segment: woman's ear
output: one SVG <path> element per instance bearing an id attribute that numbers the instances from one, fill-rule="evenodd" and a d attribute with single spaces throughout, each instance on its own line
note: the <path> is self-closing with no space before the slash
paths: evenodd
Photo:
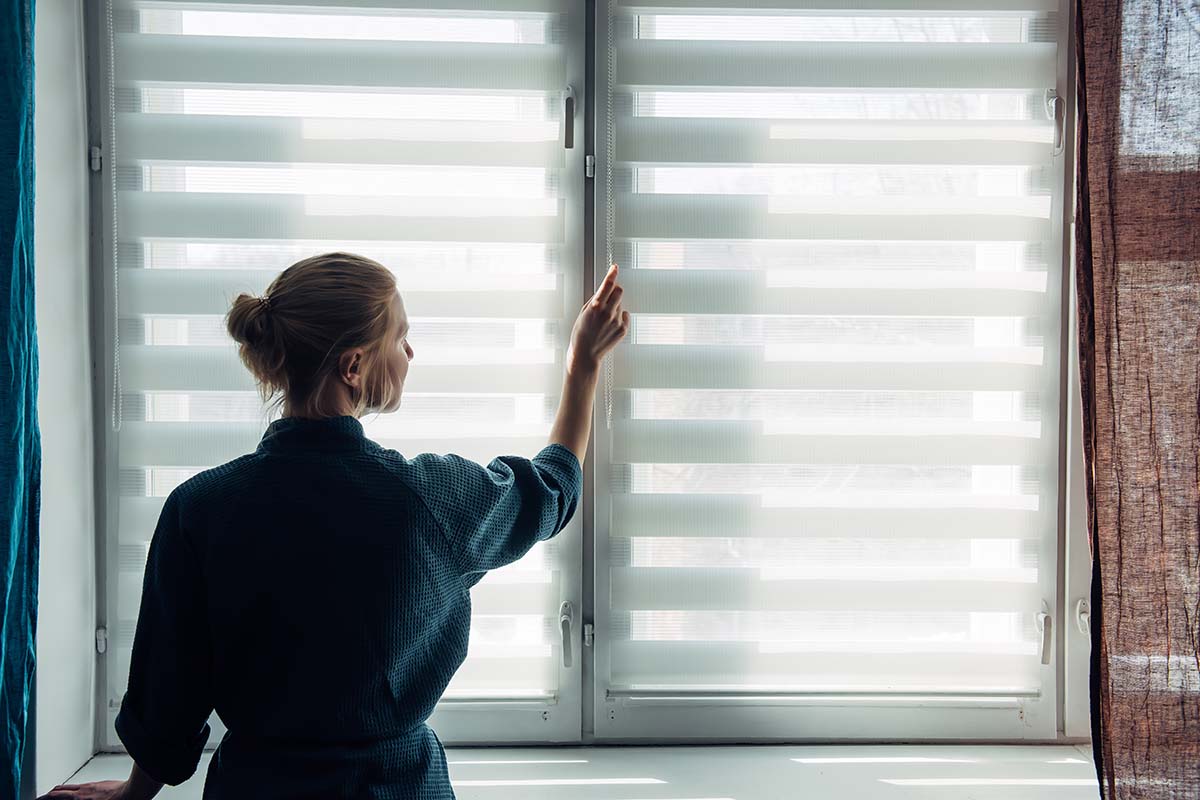
<path id="1" fill-rule="evenodd" d="M 364 348 L 355 348 L 345 352 L 340 356 L 338 366 L 340 379 L 352 389 L 360 389 L 362 385 L 362 368 L 364 353 Z"/>

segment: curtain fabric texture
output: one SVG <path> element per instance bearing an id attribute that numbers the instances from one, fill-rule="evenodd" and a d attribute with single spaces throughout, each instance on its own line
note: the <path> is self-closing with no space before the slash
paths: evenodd
<path id="1" fill-rule="evenodd" d="M 1085 436 L 1093 565 L 1092 636 L 1093 741 L 1104 798 L 1192 798 L 1200 796 L 1200 463 L 1200 6 L 1195 0 L 1078 0 L 1081 121 L 1077 258 Z"/>
<path id="2" fill-rule="evenodd" d="M 9 263 L 0 270 L 0 322 L 4 327 L 4 347 L 0 362 L 0 515 L 4 525 L 0 537 L 0 711 L 0 800 L 17 797 L 34 667 L 38 565 L 38 522 L 41 454 L 36 401 L 38 367 L 34 310 L 33 197 L 34 189 L 33 110 L 33 0 L 0 0 L 0 170 L 0 252 Z"/>

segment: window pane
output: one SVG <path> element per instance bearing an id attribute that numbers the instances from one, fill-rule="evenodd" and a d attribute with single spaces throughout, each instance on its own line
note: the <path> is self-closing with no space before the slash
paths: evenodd
<path id="1" fill-rule="evenodd" d="M 231 4 L 118 1 L 115 20 L 116 217 L 122 377 L 118 511 L 115 616 L 108 699 L 115 704 L 124 690 L 148 541 L 164 496 L 200 470 L 253 449 L 270 419 L 223 326 L 229 299 L 241 291 L 262 292 L 279 271 L 301 258 L 331 250 L 348 250 L 378 260 L 395 273 L 409 313 L 414 360 L 401 413 L 364 419 L 369 437 L 411 456 L 425 450 L 456 453 L 484 462 L 503 452 L 531 456 L 544 446 L 560 388 L 572 276 L 564 212 L 571 193 L 563 184 L 560 93 L 566 82 L 564 5 L 550 11 L 515 10 L 502 0 L 476 11 Z M 566 556 L 559 544 L 537 546 L 521 562 L 487 576 L 475 592 L 470 653 L 446 697 L 556 701 L 562 687 L 557 627 Z"/>
<path id="2" fill-rule="evenodd" d="M 615 15 L 610 248 L 623 273 L 633 330 L 614 361 L 607 494 L 607 603 L 609 696 L 683 693 L 1038 694 L 1044 687 L 1036 615 L 1053 600 L 1058 446 L 1059 251 L 1053 238 L 1058 176 L 1044 91 L 1054 87 L 1055 15 L 1035 10 L 837 11 L 678 8 L 676 13 L 628 2 Z"/>

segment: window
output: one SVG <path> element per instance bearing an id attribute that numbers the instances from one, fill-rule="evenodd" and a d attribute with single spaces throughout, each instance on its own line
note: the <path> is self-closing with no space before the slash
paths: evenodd
<path id="1" fill-rule="evenodd" d="M 1061 178 L 1046 98 L 1056 85 L 1057 16 L 1041 4 L 974 4 L 923 11 L 809 9 L 810 3 L 707 3 L 619 0 L 612 18 L 607 245 L 625 273 L 633 331 L 614 359 L 608 445 L 598 472 L 606 495 L 597 505 L 597 734 L 618 737 L 856 736 L 870 719 L 874 735 L 945 735 L 946 728 L 1053 736 L 1055 673 L 1043 642 L 1057 587 Z"/>
<path id="2" fill-rule="evenodd" d="M 266 423 L 261 403 L 224 330 L 222 316 L 239 291 L 262 292 L 277 272 L 306 254 L 337 248 L 359 252 L 392 267 L 401 279 L 418 361 L 406 390 L 404 413 L 364 420 L 369 437 L 407 452 L 454 452 L 484 462 L 502 452 L 531 456 L 545 445 L 560 389 L 565 341 L 580 292 L 582 149 L 563 147 L 577 121 L 564 114 L 568 85 L 582 85 L 582 60 L 564 39 L 574 23 L 567 2 L 427 3 L 428 8 L 366 3 L 355 8 L 133 0 L 112 8 L 116 139 L 115 251 L 120 367 L 115 433 L 117 473 L 109 614 L 114 633 L 108 664 L 109 717 L 114 717 L 125 686 L 149 537 L 166 494 L 194 473 L 254 449 Z M 450 738 L 579 738 L 580 661 L 563 659 L 558 616 L 563 602 L 580 614 L 580 521 L 562 535 L 534 549 L 519 563 L 489 575 L 475 588 L 470 655 L 448 689 L 437 720 Z M 480 709 L 505 708 L 510 714 L 479 714 Z"/>
<path id="3" fill-rule="evenodd" d="M 395 269 L 410 314 L 416 358 L 401 413 L 366 421 L 368 436 L 407 453 L 452 451 L 483 462 L 502 452 L 533 455 L 544 443 L 557 402 L 566 337 L 598 264 L 620 262 L 634 328 L 611 362 L 598 412 L 586 505 L 563 535 L 476 586 L 471 652 L 432 722 L 448 742 L 937 737 L 1055 738 L 1058 703 L 1053 625 L 1059 588 L 1064 157 L 1051 99 L 1064 80 L 1066 20 L 1049 0 L 949 0 L 897 11 L 894 3 L 672 0 L 376 0 L 355 3 L 113 0 L 95 34 L 108 69 L 94 80 L 109 161 L 104 212 L 105 329 L 112 342 L 104 405 L 114 424 L 105 438 L 108 651 L 104 661 L 109 734 L 124 688 L 149 538 L 165 495 L 192 474 L 255 448 L 267 418 L 220 319 L 237 291 L 261 292 L 276 272 L 302 256 L 334 248 L 358 251 Z M 595 87 L 586 82 L 586 16 L 595 10 Z M 584 124 L 584 109 L 595 108 L 594 148 Z"/>

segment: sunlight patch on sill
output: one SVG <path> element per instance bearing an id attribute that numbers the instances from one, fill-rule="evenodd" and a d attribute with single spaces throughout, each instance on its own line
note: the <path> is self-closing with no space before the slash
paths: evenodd
<path id="1" fill-rule="evenodd" d="M 962 786 L 1092 786 L 1097 785 L 1095 779 L 1087 778 L 1031 778 L 1027 779 L 1013 778 L 926 778 L 904 779 L 888 779 L 880 778 L 879 782 L 900 786 L 922 786 L 939 787 Z"/>

